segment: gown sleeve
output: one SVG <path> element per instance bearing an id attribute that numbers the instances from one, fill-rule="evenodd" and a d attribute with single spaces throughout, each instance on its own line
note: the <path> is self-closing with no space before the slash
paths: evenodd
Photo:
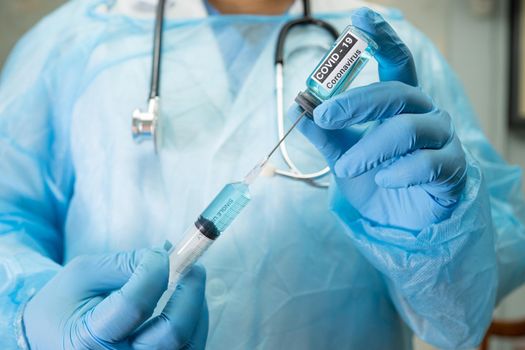
<path id="1" fill-rule="evenodd" d="M 0 77 L 0 316 L 0 349 L 13 349 L 24 346 L 21 316 L 26 301 L 35 293 L 60 269 L 63 253 L 63 227 L 74 180 L 68 141 L 68 121 L 60 116 L 59 108 L 68 97 L 55 88 L 62 77 L 58 74 L 59 58 L 63 48 L 56 45 L 56 39 L 65 36 L 63 29 L 68 17 L 69 5 L 67 5 L 43 20 L 18 43 L 7 62 Z"/>
<path id="2" fill-rule="evenodd" d="M 482 132 L 460 82 L 439 52 L 427 38 L 403 20 L 396 20 L 390 22 L 414 54 L 421 88 L 432 97 L 438 107 L 449 112 L 466 153 L 468 166 L 468 179 L 461 199 L 450 218 L 430 226 L 416 233 L 393 227 L 382 227 L 365 219 L 334 189 L 332 198 L 332 208 L 359 250 L 383 275 L 393 302 L 401 316 L 418 337 L 440 348 L 461 349 L 474 348 L 480 343 L 491 320 L 495 304 L 511 291 L 523 283 L 525 279 L 525 258 L 524 202 L 521 187 L 521 172 L 519 168 L 507 164 L 497 153 Z"/>
<path id="3" fill-rule="evenodd" d="M 421 81 L 422 88 L 431 95 L 439 106 L 450 113 L 454 121 L 457 133 L 465 147 L 480 168 L 489 199 L 490 213 L 498 270 L 498 283 L 496 293 L 497 304 L 506 296 L 525 282 L 525 262 L 523 258 L 525 250 L 525 203 L 522 186 L 522 170 L 519 166 L 509 164 L 502 158 L 491 144 L 481 129 L 478 120 L 459 79 L 437 49 L 425 36 L 413 29 L 420 48 L 416 57 L 419 75 L 425 78 Z"/>

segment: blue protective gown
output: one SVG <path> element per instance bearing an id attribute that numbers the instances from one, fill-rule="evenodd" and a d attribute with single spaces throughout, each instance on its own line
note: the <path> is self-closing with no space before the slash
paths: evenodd
<path id="1" fill-rule="evenodd" d="M 66 263 L 77 255 L 119 251 L 162 244 L 166 238 L 175 241 L 223 185 L 241 177 L 276 141 L 273 53 L 277 30 L 290 16 L 221 16 L 167 21 L 163 56 L 161 137 L 158 157 L 150 144 L 134 144 L 129 130 L 132 110 L 146 105 L 150 69 L 152 22 L 104 12 L 105 0 L 74 0 L 45 19 L 20 41 L 5 67 L 0 82 L 0 310 L 0 348 L 15 349 L 20 332 L 20 314 L 25 302 Z M 520 188 L 521 170 L 506 164 L 484 137 L 458 80 L 433 45 L 394 11 L 384 13 L 414 54 L 422 88 L 453 117 L 460 138 L 469 154 L 469 180 L 461 203 L 452 217 L 415 234 L 387 227 L 377 227 L 363 219 L 354 208 L 345 208 L 336 192 L 280 177 L 262 178 L 252 189 L 253 201 L 202 260 L 208 271 L 207 296 L 210 313 L 209 349 L 410 349 L 412 331 L 422 338 L 444 348 L 470 348 L 481 340 L 495 302 L 523 283 L 525 266 L 524 204 Z M 329 44 L 331 39 L 313 28 L 294 31 L 288 40 L 285 99 L 289 104 Z M 296 132 L 289 139 L 290 152 L 302 168 L 314 170 L 324 165 L 320 155 Z M 349 22 L 348 12 L 321 15 L 342 30 Z M 378 81 L 373 62 L 361 73 L 356 85 Z M 234 31 L 242 40 L 231 40 Z M 273 163 L 283 166 L 278 156 Z"/>

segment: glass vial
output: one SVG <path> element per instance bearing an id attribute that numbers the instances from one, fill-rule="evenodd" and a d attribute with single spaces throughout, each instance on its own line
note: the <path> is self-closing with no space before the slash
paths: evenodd
<path id="1" fill-rule="evenodd" d="M 311 118 L 313 115 L 313 111 L 319 104 L 335 95 L 346 90 L 368 62 L 375 54 L 378 46 L 366 33 L 351 25 L 345 29 L 307 79 L 306 83 L 307 89 L 297 95 L 295 100 L 307 113 L 306 115 Z"/>

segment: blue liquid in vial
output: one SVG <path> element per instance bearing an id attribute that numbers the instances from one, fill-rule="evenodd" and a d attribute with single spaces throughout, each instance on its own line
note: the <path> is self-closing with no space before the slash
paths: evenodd
<path id="1" fill-rule="evenodd" d="M 233 221 L 247 204 L 250 200 L 249 187 L 245 182 L 234 182 L 226 185 L 213 200 L 204 211 L 201 216 L 210 221 L 214 224 L 219 232 L 223 232 Z"/>

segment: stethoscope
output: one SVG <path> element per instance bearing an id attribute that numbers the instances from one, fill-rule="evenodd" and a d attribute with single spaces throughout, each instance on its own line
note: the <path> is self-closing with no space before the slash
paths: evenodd
<path id="1" fill-rule="evenodd" d="M 159 97 L 162 42 L 163 35 L 164 15 L 166 0 L 159 0 L 157 7 L 154 30 L 153 55 L 152 61 L 150 90 L 148 102 L 148 109 L 144 112 L 137 108 L 132 114 L 132 132 L 133 138 L 137 143 L 146 140 L 153 140 L 156 151 L 157 149 L 159 110 L 160 96 Z M 303 6 L 303 16 L 297 19 L 291 20 L 284 24 L 279 33 L 276 45 L 274 62 L 275 70 L 276 108 L 278 135 L 280 140 L 285 134 L 284 123 L 284 53 L 286 38 L 292 29 L 302 26 L 316 26 L 328 32 L 335 40 L 339 35 L 338 30 L 327 22 L 312 17 L 310 0 L 302 0 Z M 325 187 L 325 183 L 315 181 L 328 173 L 330 168 L 326 167 L 318 171 L 306 173 L 300 170 L 290 156 L 285 142 L 282 142 L 279 147 L 280 153 L 289 169 L 273 169 L 274 173 L 286 177 L 310 182 L 315 185 Z"/>

